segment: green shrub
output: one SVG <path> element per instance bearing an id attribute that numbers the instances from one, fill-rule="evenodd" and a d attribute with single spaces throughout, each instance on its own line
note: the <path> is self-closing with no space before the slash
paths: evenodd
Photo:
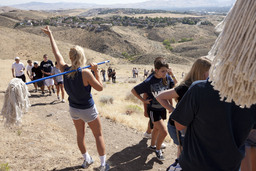
<path id="1" fill-rule="evenodd" d="M 0 171 L 9 171 L 10 169 L 9 164 L 7 163 L 2 163 L 4 164 L 0 164 Z"/>

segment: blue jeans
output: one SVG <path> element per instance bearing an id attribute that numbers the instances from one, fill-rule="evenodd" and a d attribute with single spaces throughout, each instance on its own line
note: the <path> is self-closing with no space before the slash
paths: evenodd
<path id="1" fill-rule="evenodd" d="M 175 126 L 172 125 L 168 122 L 167 126 L 169 134 L 172 139 L 174 143 L 174 144 L 178 145 L 182 145 L 184 141 L 184 137 L 182 136 L 181 135 L 180 131 L 178 131 L 179 133 L 179 138 L 181 142 L 179 143 L 177 135 Z"/>

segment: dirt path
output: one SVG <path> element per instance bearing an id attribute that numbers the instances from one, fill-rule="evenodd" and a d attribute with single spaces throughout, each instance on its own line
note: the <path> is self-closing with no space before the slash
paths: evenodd
<path id="1" fill-rule="evenodd" d="M 60 171 L 81 170 L 80 166 L 83 160 L 76 144 L 76 137 L 74 127 L 68 112 L 68 103 L 61 103 L 56 100 L 56 95 L 43 97 L 38 93 L 31 93 L 31 106 L 29 111 L 23 118 L 23 122 L 21 127 L 15 127 L 11 129 L 4 128 L 4 123 L 0 121 L 0 164 L 8 164 L 11 170 L 56 170 Z M 151 140 L 142 139 L 142 133 L 105 118 L 101 118 L 104 136 L 106 145 L 108 161 L 113 171 L 129 171 L 152 170 L 164 170 L 174 161 L 176 149 L 173 144 L 167 143 L 167 148 L 163 151 L 166 157 L 166 161 L 160 162 L 155 158 L 155 154 L 147 148 Z M 86 143 L 89 153 L 93 157 L 95 162 L 88 170 L 92 170 L 100 165 L 93 136 L 89 128 L 86 131 Z M 0 104 L 2 107 L 4 93 L 2 90 L 0 93 Z"/>

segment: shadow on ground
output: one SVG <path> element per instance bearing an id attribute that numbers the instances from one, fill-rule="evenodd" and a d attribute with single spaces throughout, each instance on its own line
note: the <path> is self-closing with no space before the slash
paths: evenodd
<path id="1" fill-rule="evenodd" d="M 31 107 L 40 106 L 51 105 L 55 105 L 61 103 L 62 103 L 62 102 L 58 100 L 55 100 L 49 103 L 41 103 L 31 104 Z"/>
<path id="2" fill-rule="evenodd" d="M 150 150 L 147 147 L 147 139 L 142 139 L 138 144 L 131 146 L 127 147 L 121 151 L 114 154 L 108 159 L 108 163 L 110 164 L 111 168 L 110 170 L 113 171 L 121 171 L 150 170 L 152 169 L 155 162 L 160 164 L 164 164 L 162 162 L 158 161 L 155 157 L 150 160 L 147 163 L 147 159 L 150 154 L 154 152 Z"/>

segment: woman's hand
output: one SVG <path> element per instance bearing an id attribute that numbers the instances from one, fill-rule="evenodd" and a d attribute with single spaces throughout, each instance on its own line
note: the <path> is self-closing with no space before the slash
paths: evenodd
<path id="1" fill-rule="evenodd" d="M 43 29 L 41 29 L 43 32 L 49 36 L 51 35 L 51 29 L 50 31 L 49 26 L 47 26 Z"/>
<path id="2" fill-rule="evenodd" d="M 90 63 L 91 68 L 90 66 L 90 68 L 93 72 L 97 72 L 98 66 L 96 63 Z"/>

